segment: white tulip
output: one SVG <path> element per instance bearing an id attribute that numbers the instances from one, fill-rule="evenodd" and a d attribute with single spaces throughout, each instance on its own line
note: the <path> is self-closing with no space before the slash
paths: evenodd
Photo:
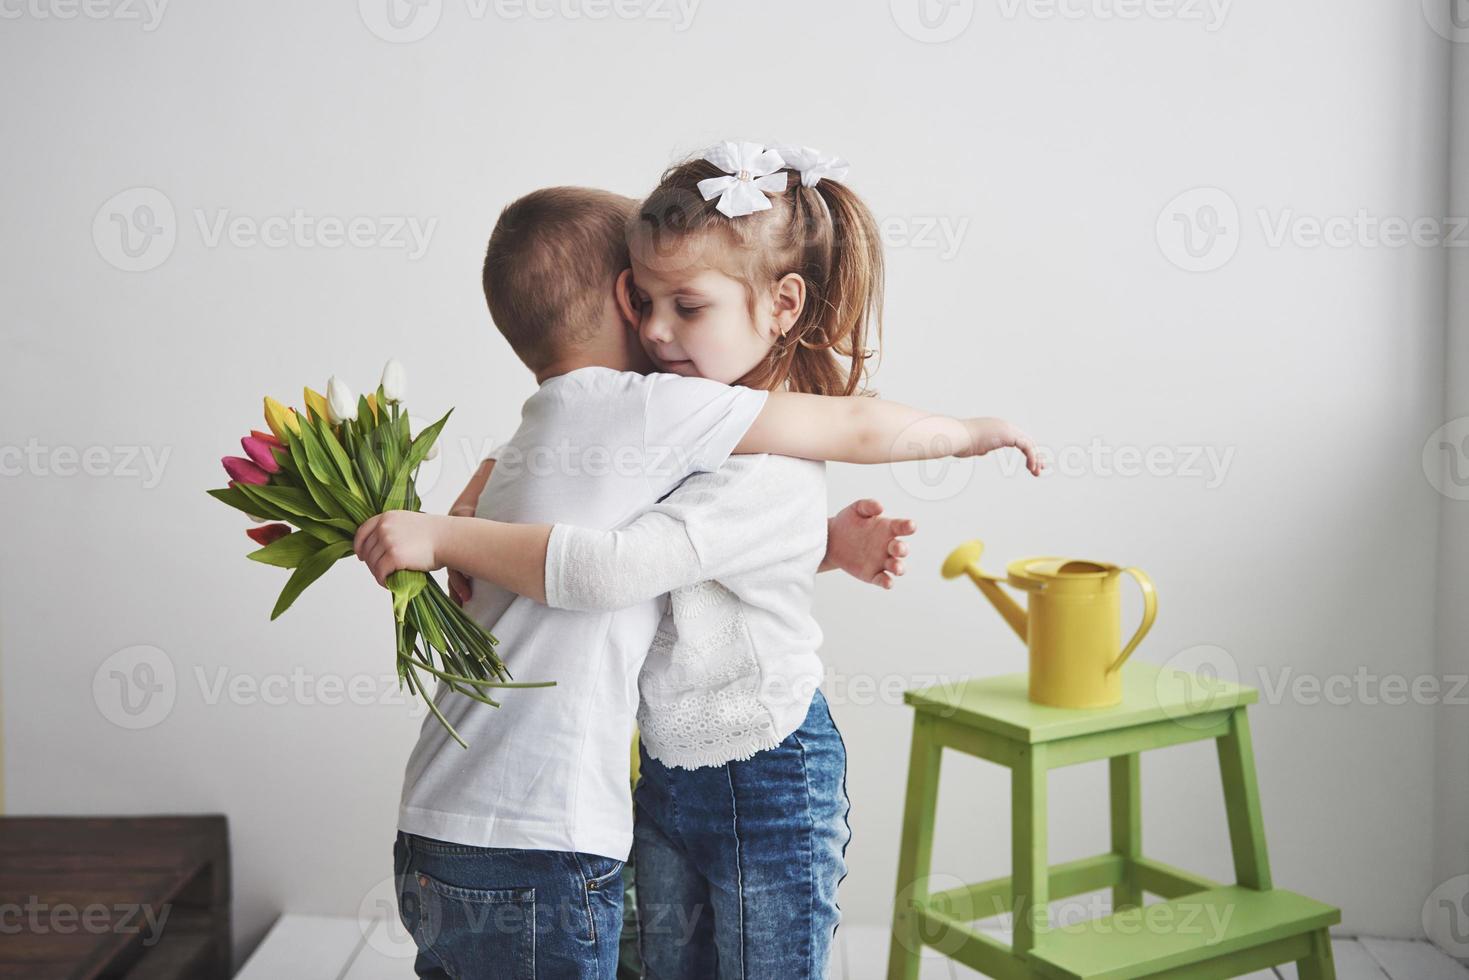
<path id="1" fill-rule="evenodd" d="M 384 367 L 380 382 L 386 401 L 391 404 L 400 403 L 406 394 L 406 372 L 402 364 L 396 359 L 389 359 Z"/>
<path id="2" fill-rule="evenodd" d="M 432 460 L 437 458 L 439 454 L 439 446 L 437 438 L 430 446 L 425 455 L 425 460 Z"/>
<path id="3" fill-rule="evenodd" d="M 329 421 L 333 424 L 338 424 L 344 421 L 355 420 L 357 413 L 357 405 L 356 400 L 346 385 L 338 380 L 336 376 L 332 376 L 328 381 L 327 390 L 327 404 Z"/>

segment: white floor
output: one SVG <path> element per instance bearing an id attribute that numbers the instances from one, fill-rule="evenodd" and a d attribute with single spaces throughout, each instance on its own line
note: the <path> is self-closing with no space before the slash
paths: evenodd
<path id="1" fill-rule="evenodd" d="M 365 919 L 288 914 L 281 916 L 237 976 L 237 980 L 412 980 L 413 945 L 396 919 Z M 1332 940 L 1338 980 L 1469 980 L 1469 969 L 1427 942 L 1361 937 Z M 838 932 L 831 974 L 832 980 L 883 980 L 889 943 L 887 928 L 875 926 L 843 926 Z M 983 975 L 935 955 L 925 958 L 920 980 L 975 980 Z M 1252 980 L 1295 980 L 1294 966 L 1249 975 Z M 993 934 L 1008 939 L 1003 930 L 996 928 Z"/>

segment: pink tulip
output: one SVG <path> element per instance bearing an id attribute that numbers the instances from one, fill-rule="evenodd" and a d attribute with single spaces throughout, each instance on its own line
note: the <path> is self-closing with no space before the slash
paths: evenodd
<path id="1" fill-rule="evenodd" d="M 279 539 L 291 533 L 291 527 L 283 523 L 271 523 L 257 527 L 246 529 L 245 534 L 261 546 L 266 546 Z"/>
<path id="2" fill-rule="evenodd" d="M 276 459 L 272 450 L 272 444 L 256 437 L 243 437 L 241 441 L 244 450 L 248 457 L 267 473 L 274 473 L 279 472 L 280 466 Z"/>
<path id="3" fill-rule="evenodd" d="M 252 485 L 265 485 L 269 483 L 269 474 L 252 460 L 240 457 L 223 457 L 222 463 L 231 480 Z"/>

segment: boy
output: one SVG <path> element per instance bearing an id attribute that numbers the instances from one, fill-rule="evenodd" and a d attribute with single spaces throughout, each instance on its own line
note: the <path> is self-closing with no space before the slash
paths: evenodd
<path id="1" fill-rule="evenodd" d="M 556 679 L 556 688 L 504 691 L 499 710 L 482 709 L 468 698 L 448 698 L 440 708 L 471 745 L 467 752 L 451 742 L 441 726 L 425 724 L 408 763 L 394 850 L 401 916 L 420 947 L 415 966 L 420 976 L 473 975 L 613 978 L 622 910 L 620 871 L 632 845 L 627 749 L 637 708 L 637 676 L 660 619 L 657 601 L 601 613 L 558 610 L 482 582 L 466 602 L 466 611 L 495 632 L 518 679 Z M 898 433 L 929 443 L 912 447 L 913 459 L 942 455 L 932 444 L 974 446 L 972 425 L 869 399 L 817 398 L 728 386 L 700 378 L 656 373 L 615 300 L 630 274 L 623 227 L 635 202 L 604 191 L 550 187 L 507 206 L 491 237 L 484 269 L 485 294 L 494 322 L 539 383 L 512 438 L 498 450 L 474 516 L 526 527 L 509 549 L 544 574 L 545 525 L 560 522 L 607 530 L 625 525 L 694 473 L 717 470 L 731 452 L 769 452 L 855 462 L 887 462 Z M 453 522 L 448 532 L 463 559 L 450 563 L 472 573 L 481 520 L 393 511 L 364 524 L 357 536 L 357 553 L 373 567 L 434 565 L 435 554 L 423 552 L 428 522 Z M 888 540 L 902 532 L 891 525 L 877 529 Z M 892 572 L 881 560 L 870 577 Z"/>

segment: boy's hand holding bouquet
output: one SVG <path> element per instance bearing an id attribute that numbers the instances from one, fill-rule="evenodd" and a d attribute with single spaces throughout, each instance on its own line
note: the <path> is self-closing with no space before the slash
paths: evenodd
<path id="1" fill-rule="evenodd" d="M 433 453 L 435 442 L 450 413 L 415 435 L 410 434 L 408 416 L 401 406 L 405 384 L 402 365 L 389 360 L 376 392 L 354 400 L 347 387 L 332 377 L 325 396 L 306 387 L 303 414 L 265 397 L 265 417 L 270 432 L 254 430 L 241 441 L 246 457 L 224 457 L 223 464 L 231 479 L 229 487 L 207 492 L 263 524 L 245 533 L 263 547 L 246 555 L 256 561 L 293 570 L 271 614 L 272 620 L 286 610 L 302 591 L 339 560 L 353 554 L 357 529 L 387 511 L 418 512 L 421 503 L 415 486 L 418 466 Z M 496 638 L 467 616 L 426 571 L 400 570 L 382 582 L 392 592 L 399 682 L 424 698 L 432 712 L 461 746 L 465 744 L 437 707 L 420 669 L 444 682 L 448 688 L 493 707 L 498 705 L 483 692 L 494 687 L 544 687 L 555 682 L 515 683 L 496 652 Z"/>

